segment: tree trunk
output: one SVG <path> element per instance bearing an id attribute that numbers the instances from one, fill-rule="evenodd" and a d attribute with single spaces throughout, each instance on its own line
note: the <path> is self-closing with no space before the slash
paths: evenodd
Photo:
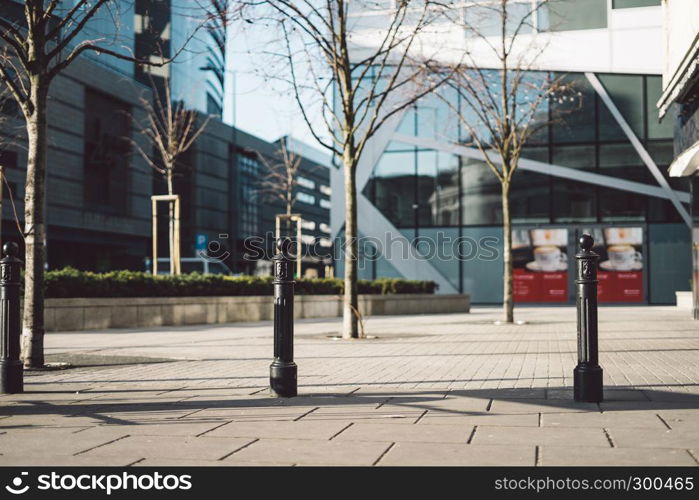
<path id="1" fill-rule="evenodd" d="M 502 202 L 503 224 L 503 304 L 504 322 L 509 323 L 514 323 L 513 282 L 512 242 L 511 233 L 511 222 L 509 200 L 509 192 L 510 186 L 508 182 L 502 182 Z"/>
<path id="2" fill-rule="evenodd" d="M 25 190 L 25 207 L 24 211 L 25 223 L 25 272 L 23 326 L 23 366 L 35 368 L 44 366 L 44 274 L 46 259 L 46 246 L 45 194 L 48 129 L 47 128 L 47 84 L 37 79 L 32 79 L 30 83 L 34 106 L 32 114 L 27 116 L 26 123 L 28 146 L 28 154 Z"/>
<path id="3" fill-rule="evenodd" d="M 344 282 L 343 315 L 343 338 L 347 339 L 354 338 L 359 338 L 358 321 L 358 292 L 357 288 L 358 268 L 358 243 L 357 224 L 356 165 L 350 151 L 346 147 L 343 157 L 343 162 L 345 177 L 345 259 Z"/>

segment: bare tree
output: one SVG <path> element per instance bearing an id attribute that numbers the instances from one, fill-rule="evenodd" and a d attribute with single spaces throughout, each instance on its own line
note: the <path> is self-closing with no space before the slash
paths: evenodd
<path id="1" fill-rule="evenodd" d="M 417 2 L 398 0 L 392 8 L 387 9 L 378 2 L 355 0 L 327 0 L 323 2 L 312 0 L 270 0 L 261 2 L 247 2 L 246 20 L 271 26 L 280 37 L 279 46 L 270 48 L 266 53 L 282 58 L 288 69 L 285 79 L 291 87 L 302 116 L 315 139 L 338 158 L 344 171 L 345 218 L 343 328 L 343 338 L 358 338 L 360 334 L 356 313 L 358 304 L 357 289 L 358 266 L 357 197 L 356 178 L 357 166 L 369 140 L 393 117 L 444 83 L 449 75 L 437 75 L 431 71 L 435 59 L 418 51 L 420 35 L 430 23 L 441 15 L 443 5 L 428 0 Z M 371 44 L 362 43 L 362 36 L 374 37 Z M 418 90 L 413 83 L 419 76 L 423 84 Z M 376 26 L 362 25 L 367 20 L 378 21 Z M 273 65 L 278 77 L 281 66 Z"/>
<path id="2" fill-rule="evenodd" d="M 504 321 L 511 324 L 514 320 L 512 240 L 511 231 L 510 189 L 523 149 L 533 134 L 552 123 L 560 120 L 562 113 L 550 118 L 547 107 L 552 100 L 570 100 L 569 112 L 579 104 L 579 94 L 567 83 L 564 76 L 537 70 L 537 60 L 548 45 L 546 37 L 537 36 L 535 25 L 537 13 L 548 6 L 548 0 L 537 0 L 530 2 L 516 2 L 512 0 L 492 0 L 471 5 L 464 14 L 451 21 L 465 31 L 469 40 L 464 63 L 447 69 L 451 75 L 450 83 L 441 89 L 438 95 L 446 102 L 468 134 L 466 143 L 477 148 L 487 166 L 500 183 L 504 241 L 503 246 L 503 297 Z M 454 101 L 453 96 L 447 96 L 443 89 L 459 95 L 461 107 Z"/>
<path id="3" fill-rule="evenodd" d="M 4 84 L 18 104 L 25 118 L 28 155 L 25 187 L 24 226 L 26 254 L 23 325 L 23 358 L 25 367 L 40 367 L 44 365 L 43 341 L 44 337 L 44 269 L 46 261 L 46 231 L 45 202 L 48 133 L 47 104 L 49 89 L 55 78 L 83 54 L 90 52 L 153 66 L 164 66 L 170 60 L 152 61 L 139 61 L 129 54 L 114 48 L 119 28 L 119 2 L 115 0 L 76 0 L 70 3 L 59 0 L 25 0 L 21 18 L 14 20 L 0 18 L 0 39 L 6 50 L 0 57 L 0 81 Z M 110 16 L 114 20 L 115 33 L 90 38 L 88 24 L 99 14 Z"/>
<path id="4" fill-rule="evenodd" d="M 197 139 L 204 131 L 210 119 L 208 116 L 199 124 L 199 113 L 195 110 L 187 109 L 182 100 L 173 100 L 169 78 L 165 78 L 162 87 L 162 92 L 151 77 L 152 96 L 145 96 L 140 98 L 141 107 L 145 113 L 145 123 L 141 124 L 140 133 L 145 138 L 151 147 L 151 151 L 145 151 L 137 141 L 131 141 L 148 164 L 157 172 L 162 175 L 166 183 L 168 195 L 174 195 L 174 177 L 182 173 L 183 166 L 180 161 L 180 157 L 189 150 Z M 175 235 L 175 222 L 173 205 L 170 201 L 168 226 L 171 267 L 175 257 L 180 252 L 175 252 L 176 245 L 179 245 L 179 235 Z M 153 150 L 158 154 L 153 158 Z"/>
<path id="5" fill-rule="evenodd" d="M 258 153 L 257 155 L 264 168 L 265 172 L 260 180 L 258 184 L 258 190 L 262 196 L 278 201 L 281 201 L 285 208 L 284 216 L 291 217 L 295 201 L 296 187 L 298 184 L 298 175 L 302 158 L 288 149 L 285 140 L 281 140 L 279 148 L 277 152 L 277 156 L 272 160 Z"/>

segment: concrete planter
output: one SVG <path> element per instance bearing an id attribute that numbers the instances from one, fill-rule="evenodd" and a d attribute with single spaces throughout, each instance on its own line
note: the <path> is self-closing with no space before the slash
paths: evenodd
<path id="1" fill-rule="evenodd" d="M 273 298 L 269 296 L 250 296 L 246 297 L 168 297 L 134 298 L 91 298 L 47 299 L 45 309 L 45 331 L 71 331 L 116 328 L 132 328 L 256 321 L 273 319 Z M 377 315 L 428 314 L 466 312 L 470 311 L 470 297 L 466 295 L 405 294 L 401 295 L 359 295 L 360 312 L 366 316 Z M 295 318 L 308 318 L 339 317 L 342 313 L 341 297 L 332 295 L 301 295 L 295 297 Z"/>
<path id="2" fill-rule="evenodd" d="M 678 309 L 690 311 L 694 310 L 693 297 L 693 291 L 676 291 L 676 304 Z"/>

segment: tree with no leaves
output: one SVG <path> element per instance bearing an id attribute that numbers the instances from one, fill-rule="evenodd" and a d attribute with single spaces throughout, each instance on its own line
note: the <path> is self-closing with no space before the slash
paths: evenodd
<path id="1" fill-rule="evenodd" d="M 269 0 L 260 2 L 245 2 L 244 16 L 248 22 L 264 24 L 279 33 L 279 38 L 266 53 L 279 58 L 279 64 L 271 65 L 276 73 L 269 78 L 283 78 L 290 86 L 303 118 L 316 140 L 340 160 L 344 173 L 345 218 L 343 326 L 342 338 L 359 338 L 357 311 L 358 248 L 356 171 L 361 157 L 370 139 L 393 117 L 444 83 L 449 77 L 431 72 L 434 57 L 420 53 L 418 40 L 425 29 L 445 8 L 441 3 L 428 1 L 412 2 L 400 0 L 388 9 L 376 2 L 356 0 L 327 0 L 323 2 L 312 0 Z M 361 42 L 364 35 L 374 37 L 374 43 L 370 46 Z M 282 64 L 286 65 L 288 76 L 279 77 Z M 378 21 L 377 26 L 361 25 L 366 20 Z M 413 83 L 418 77 L 422 81 L 419 89 Z"/>
<path id="2" fill-rule="evenodd" d="M 548 36 L 537 36 L 534 23 L 537 13 L 548 6 L 548 0 L 538 0 L 524 3 L 511 0 L 491 0 L 467 6 L 465 14 L 453 19 L 454 25 L 466 31 L 467 39 L 466 62 L 446 69 L 451 75 L 450 83 L 442 89 L 459 95 L 461 107 L 443 93 L 439 93 L 468 134 L 467 144 L 476 147 L 481 154 L 485 165 L 496 177 L 500 183 L 504 241 L 503 246 L 503 296 L 504 322 L 514 323 L 512 242 L 511 233 L 510 188 L 524 147 L 532 135 L 553 122 L 559 122 L 561 113 L 553 120 L 549 118 L 548 105 L 553 99 L 570 101 L 569 111 L 575 110 L 579 95 L 565 80 L 564 76 L 557 76 L 549 72 L 537 71 L 537 60 L 547 46 Z M 483 28 L 487 24 L 491 30 Z"/>
<path id="3" fill-rule="evenodd" d="M 206 117 L 203 122 L 198 123 L 199 115 L 197 111 L 186 108 L 183 101 L 172 99 L 170 79 L 164 78 L 162 95 L 152 78 L 151 81 L 152 97 L 140 97 L 141 106 L 146 115 L 145 122 L 140 129 L 141 134 L 157 154 L 156 158 L 149 152 L 144 150 L 136 140 L 132 142 L 146 162 L 157 172 L 162 175 L 166 183 L 168 196 L 174 194 L 174 178 L 183 168 L 179 161 L 182 154 L 189 150 L 197 139 L 204 131 L 211 117 Z M 171 270 L 175 254 L 175 245 L 179 245 L 179 235 L 175 235 L 175 225 L 173 203 L 169 202 L 169 238 Z"/>
<path id="4" fill-rule="evenodd" d="M 302 158 L 292 151 L 289 150 L 286 144 L 286 139 L 282 139 L 276 157 L 272 160 L 258 153 L 257 155 L 264 168 L 265 171 L 258 185 L 258 190 L 263 196 L 282 202 L 285 208 L 284 216 L 292 216 L 293 208 L 295 201 L 296 187 L 298 184 L 298 176 Z"/>
<path id="5" fill-rule="evenodd" d="M 0 18 L 0 40 L 5 51 L 0 55 L 0 79 L 18 104 L 26 123 L 27 144 L 28 154 L 24 203 L 25 275 L 23 325 L 23 358 L 25 367 L 42 367 L 44 363 L 44 272 L 46 260 L 46 220 L 45 205 L 48 131 L 47 106 L 49 89 L 55 78 L 83 54 L 90 52 L 153 66 L 164 66 L 170 60 L 152 61 L 140 61 L 115 47 L 118 37 L 119 2 L 115 0 L 76 0 L 72 2 L 57 0 L 24 0 L 23 15 L 14 20 Z M 89 23 L 99 14 L 109 15 L 114 21 L 115 33 L 89 38 Z"/>

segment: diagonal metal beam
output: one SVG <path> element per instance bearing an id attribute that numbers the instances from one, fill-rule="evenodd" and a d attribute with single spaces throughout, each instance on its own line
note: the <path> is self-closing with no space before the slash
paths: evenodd
<path id="1" fill-rule="evenodd" d="M 518 169 L 520 169 L 557 177 L 641 194 L 666 199 L 670 197 L 666 190 L 660 187 L 596 173 L 546 163 L 528 159 L 519 159 Z M 440 142 L 433 139 L 423 138 L 400 134 L 395 134 L 394 140 L 425 148 L 432 149 L 478 160 L 484 160 L 484 156 L 478 149 L 451 143 Z M 673 191 L 681 201 L 689 203 L 690 199 L 689 193 Z M 492 159 L 497 162 L 497 157 Z"/>
<path id="2" fill-rule="evenodd" d="M 589 82 L 605 104 L 635 149 L 646 166 L 660 186 L 667 194 L 667 198 L 672 202 L 679 214 L 691 229 L 692 223 L 691 218 L 686 208 L 684 207 L 664 176 L 649 154 L 643 146 L 638 138 L 613 101 L 603 85 L 596 75 L 591 72 L 586 72 L 585 75 Z"/>

